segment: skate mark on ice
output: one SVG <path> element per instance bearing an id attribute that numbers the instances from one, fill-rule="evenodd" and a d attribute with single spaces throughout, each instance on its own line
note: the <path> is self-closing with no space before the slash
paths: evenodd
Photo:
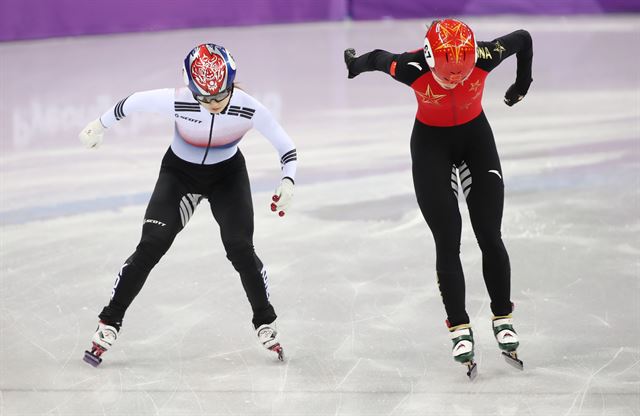
<path id="1" fill-rule="evenodd" d="M 607 318 L 606 316 L 603 318 L 594 314 L 592 314 L 588 315 L 594 318 L 599 322 L 603 324 L 605 327 L 610 328 L 611 328 L 611 325 L 607 322 L 606 318 Z"/>
<path id="2" fill-rule="evenodd" d="M 102 375 L 98 374 L 95 374 L 95 375 L 88 377 L 82 379 L 75 382 L 76 383 L 69 384 L 67 388 L 54 391 L 66 391 L 70 392 L 75 391 L 82 391 L 82 389 L 76 389 L 76 386 L 84 385 L 99 384 L 97 383 L 93 383 L 93 380 L 100 379 L 98 378 Z M 42 391 L 44 390 L 39 390 Z"/>
<path id="3" fill-rule="evenodd" d="M 194 396 L 201 414 L 206 414 L 206 412 L 204 408 L 200 397 L 198 393 L 196 392 L 186 378 L 185 382 L 187 387 L 193 396 Z M 157 410 L 156 409 L 156 414 L 159 414 Z"/>
<path id="4" fill-rule="evenodd" d="M 70 395 L 63 400 L 59 402 L 52 408 L 51 408 L 43 413 L 47 414 L 61 415 L 63 414 L 60 409 L 63 406 L 72 401 L 73 397 L 73 396 Z"/>
<path id="5" fill-rule="evenodd" d="M 75 326 L 75 338 L 74 336 L 75 341 L 73 347 L 68 354 L 66 359 L 62 365 L 62 366 L 58 371 L 58 376 L 62 375 L 69 362 L 73 359 L 75 360 L 76 355 L 75 353 L 79 344 L 80 334 L 79 328 L 79 324 L 76 315 Z M 55 380 L 54 378 L 54 383 L 58 383 L 56 382 L 57 376 Z"/>
<path id="6" fill-rule="evenodd" d="M 412 212 L 416 208 L 415 198 L 412 194 L 406 193 L 384 198 L 369 199 L 364 201 L 336 204 L 313 209 L 306 212 L 316 218 L 325 220 L 336 221 L 365 222 L 370 221 L 384 221 L 396 223 L 406 216 L 408 212 Z"/>
<path id="7" fill-rule="evenodd" d="M 39 349 L 44 352 L 55 362 L 57 362 L 57 360 L 55 356 L 50 352 L 35 342 L 31 340 L 29 340 L 30 343 Z"/>
<path id="8" fill-rule="evenodd" d="M 164 382 L 165 380 L 166 382 L 166 377 L 164 377 L 158 379 L 144 382 L 134 383 L 133 382 L 132 387 L 140 387 L 152 385 Z"/>
<path id="9" fill-rule="evenodd" d="M 212 288 L 210 289 L 209 289 L 204 292 L 199 292 L 199 294 L 189 302 L 180 305 L 174 309 L 174 312 L 177 312 L 185 310 L 189 308 L 196 303 L 204 298 L 210 298 L 213 291 L 215 290 Z M 201 322 L 204 319 L 200 319 L 197 323 Z M 184 335 L 183 338 L 184 340 Z"/>
<path id="10" fill-rule="evenodd" d="M 240 349 L 234 350 L 233 350 L 220 353 L 213 355 L 208 355 L 205 357 L 210 358 L 216 358 L 223 357 L 228 355 L 237 354 L 241 357 L 241 353 L 249 351 L 255 349 L 252 347 L 248 347 Z"/>
<path id="11" fill-rule="evenodd" d="M 640 364 L 640 360 L 639 360 L 637 361 L 636 361 L 632 364 L 620 372 L 615 375 L 615 377 L 617 377 L 622 375 L 631 369 L 635 367 L 639 364 Z M 634 354 L 638 354 L 638 350 L 636 349 L 634 352 Z"/>
<path id="12" fill-rule="evenodd" d="M 475 322 L 480 322 L 485 318 L 487 310 L 487 306 L 489 305 L 489 297 L 483 294 L 482 297 L 482 301 L 475 313 L 471 314 L 470 315 L 470 320 L 472 323 Z M 473 299 L 473 296 L 469 296 L 470 299 Z"/>
<path id="13" fill-rule="evenodd" d="M 570 283 L 565 286 L 564 289 L 568 289 L 582 282 L 584 280 L 581 278 L 579 278 Z"/>
<path id="14" fill-rule="evenodd" d="M 144 396 L 148 397 L 153 407 L 154 411 L 155 415 L 159 414 L 159 409 L 155 401 L 149 392 L 145 390 L 144 392 Z"/>
<path id="15" fill-rule="evenodd" d="M 287 384 L 287 377 L 289 374 L 289 363 L 291 363 L 291 355 L 288 355 L 285 361 L 286 361 L 284 369 L 284 377 L 282 377 L 282 383 L 280 384 L 279 395 L 280 400 L 284 402 L 285 397 L 284 396 L 284 389 Z"/>
<path id="16" fill-rule="evenodd" d="M 405 394 L 395 407 L 393 407 L 388 414 L 389 416 L 393 415 L 398 408 L 410 398 L 412 397 L 414 390 L 414 383 L 412 380 L 410 383 L 410 391 Z"/>
<path id="17" fill-rule="evenodd" d="M 334 391 L 337 391 L 348 378 L 359 364 L 361 362 L 362 358 L 359 358 L 355 364 L 353 366 L 347 373 L 344 377 L 338 384 L 334 389 Z"/>
<path id="18" fill-rule="evenodd" d="M 253 374 L 251 372 L 251 368 L 246 361 L 243 355 L 239 353 L 239 357 L 243 364 L 249 377 L 250 390 L 248 391 L 253 392 L 255 391 L 254 380 Z M 254 405 L 256 404 L 253 399 L 249 402 Z"/>
<path id="19" fill-rule="evenodd" d="M 373 236 L 383 236 L 389 234 L 396 233 L 400 233 L 412 228 L 421 226 L 424 224 L 424 220 L 422 216 L 418 213 L 416 208 L 415 212 L 410 215 L 405 215 L 401 221 L 396 221 L 397 225 L 376 231 L 372 231 L 370 234 Z"/>
<path id="20" fill-rule="evenodd" d="M 353 341 L 353 331 L 351 336 L 344 336 L 343 340 L 338 347 L 333 350 L 332 354 L 332 358 L 335 359 L 337 354 L 348 342 Z M 351 342 L 351 351 L 353 351 L 353 342 Z"/>
<path id="21" fill-rule="evenodd" d="M 528 299 L 528 301 L 531 305 L 533 311 L 532 315 L 533 319 L 533 327 L 531 332 L 533 336 L 539 336 L 538 327 L 538 316 L 537 297 L 531 294 L 531 289 L 527 289 L 519 292 Z"/>
<path id="22" fill-rule="evenodd" d="M 190 328 L 185 331 L 184 332 L 180 340 L 179 345 L 181 346 L 178 351 L 178 355 L 180 366 L 180 376 L 179 380 L 184 380 L 184 383 L 189 391 L 194 395 L 197 402 L 199 408 L 201 412 L 205 412 L 204 411 L 199 395 L 195 392 L 193 388 L 188 381 L 188 378 L 182 376 L 182 371 L 183 367 L 182 365 L 184 361 L 182 353 L 184 349 L 182 347 L 188 334 L 195 329 L 197 324 L 198 324 L 204 320 L 202 317 L 201 319 L 192 324 Z M 200 295 L 186 306 L 190 306 L 202 297 L 202 295 Z M 172 397 L 173 397 L 177 388 L 177 383 L 176 386 L 176 390 L 172 393 Z M 158 414 L 158 411 L 156 407 L 156 414 Z"/>
<path id="23" fill-rule="evenodd" d="M 579 407 L 579 412 L 581 412 L 587 394 L 591 384 L 596 375 L 616 360 L 617 358 L 624 349 L 623 347 L 620 347 L 611 359 L 596 371 L 587 379 L 585 387 L 580 391 L 578 393 L 572 404 L 571 408 L 567 411 L 566 415 L 570 414 L 573 408 L 578 397 L 582 396 Z"/>

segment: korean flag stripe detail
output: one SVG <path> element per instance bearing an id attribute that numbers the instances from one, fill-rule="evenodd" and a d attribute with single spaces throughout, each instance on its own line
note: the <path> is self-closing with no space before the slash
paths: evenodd
<path id="1" fill-rule="evenodd" d="M 175 111 L 178 112 L 182 111 L 185 112 L 200 112 L 201 108 L 199 104 L 197 103 L 181 102 L 176 101 L 174 104 Z"/>
<path id="2" fill-rule="evenodd" d="M 226 113 L 228 115 L 235 116 L 239 116 L 244 118 L 251 119 L 255 113 L 255 109 L 245 107 L 233 106 L 234 105 L 230 106 Z"/>
<path id="3" fill-rule="evenodd" d="M 126 97 L 117 103 L 114 109 L 114 113 L 116 120 L 120 120 L 125 117 L 125 115 L 123 111 L 123 108 L 124 104 L 129 97 Z"/>
<path id="4" fill-rule="evenodd" d="M 289 162 L 298 160 L 297 159 L 297 153 L 296 149 L 293 149 L 283 155 L 281 159 L 281 164 L 283 165 Z"/>
<path id="5" fill-rule="evenodd" d="M 229 108 L 229 111 L 241 111 L 246 112 L 251 114 L 255 113 L 255 109 L 250 108 L 231 105 Z"/>

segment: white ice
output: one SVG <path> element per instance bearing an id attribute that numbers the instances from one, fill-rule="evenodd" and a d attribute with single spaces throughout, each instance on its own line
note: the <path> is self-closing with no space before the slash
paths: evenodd
<path id="1" fill-rule="evenodd" d="M 481 258 L 461 199 L 463 222 L 462 258 L 467 280 L 467 305 L 476 334 L 479 377 L 472 383 L 451 357 L 443 306 L 435 283 L 433 239 L 416 206 L 410 174 L 409 139 L 416 104 L 411 91 L 383 74 L 366 74 L 347 81 L 341 53 L 348 46 L 364 52 L 378 47 L 396 52 L 420 48 L 425 21 L 348 22 L 210 29 L 0 43 L 0 163 L 0 415 L 452 415 L 576 415 L 640 416 L 640 34 L 639 16 L 468 18 L 479 39 L 488 40 L 522 27 L 531 31 L 534 41 L 534 81 L 525 101 L 509 109 L 500 99 L 515 77 L 515 56 L 506 61 L 489 76 L 483 102 L 502 157 L 506 188 L 503 234 L 511 259 L 516 322 L 525 369 L 522 373 L 504 364 L 491 333 L 489 304 L 481 274 Z M 81 361 L 120 266 L 137 245 L 144 210 L 171 134 L 171 121 L 148 115 L 132 116 L 107 132 L 102 149 L 86 151 L 77 140 L 77 131 L 111 105 L 134 91 L 180 85 L 180 63 L 188 49 L 204 41 L 224 44 L 235 55 L 241 85 L 271 108 L 298 144 L 299 170 L 294 206 L 284 219 L 274 217 L 267 206 L 279 176 L 278 156 L 265 139 L 252 132 L 240 143 L 250 169 L 256 215 L 255 246 L 269 270 L 271 294 L 288 359 L 283 364 L 258 346 L 250 322 L 250 310 L 238 278 L 225 257 L 213 218 L 202 206 L 150 277 L 129 311 L 117 343 L 97 370 Z"/>

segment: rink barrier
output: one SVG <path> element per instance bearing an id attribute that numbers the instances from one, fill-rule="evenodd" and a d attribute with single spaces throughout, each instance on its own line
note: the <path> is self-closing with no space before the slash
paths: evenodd
<path id="1" fill-rule="evenodd" d="M 85 35 L 158 31 L 193 28 L 216 28 L 226 26 L 236 26 L 327 21 L 421 18 L 426 19 L 443 16 L 514 14 L 563 15 L 640 12 L 640 0 L 562 0 L 546 1 L 512 0 L 324 0 L 242 0 L 235 1 L 207 0 L 154 1 L 148 0 L 112 0 L 108 1 L 90 0 L 1 0 L 0 5 L 0 41 L 7 41 Z"/>

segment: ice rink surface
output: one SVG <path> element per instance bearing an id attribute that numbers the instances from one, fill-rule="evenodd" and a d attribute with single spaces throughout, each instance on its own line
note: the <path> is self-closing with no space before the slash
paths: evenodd
<path id="1" fill-rule="evenodd" d="M 470 227 L 464 200 L 460 200 L 463 222 L 462 258 L 467 280 L 467 306 L 475 331 L 479 377 L 469 383 L 462 366 L 453 362 L 436 280 L 434 242 L 416 206 L 410 174 L 409 140 L 416 104 L 410 89 L 378 72 L 347 80 L 341 52 L 351 46 L 361 53 L 377 48 L 400 52 L 421 47 L 425 21 L 350 22 L 196 30 L 0 43 L 0 148 L 0 415 L 318 415 L 576 415 L 640 416 L 640 42 L 640 17 L 636 16 L 467 18 L 480 40 L 487 40 L 524 27 L 534 38 L 534 81 L 526 100 L 511 108 L 501 103 L 504 92 L 515 78 L 515 56 L 502 63 L 488 78 L 484 102 L 502 160 L 506 189 L 503 235 L 512 262 L 512 295 L 525 369 L 522 373 L 504 364 L 491 331 L 489 302 L 481 275 L 481 256 Z M 137 246 L 144 212 L 163 155 L 172 137 L 172 120 L 135 114 L 108 131 L 101 149 L 86 151 L 76 137 L 82 126 L 134 91 L 180 85 L 181 59 L 200 42 L 222 43 L 235 55 L 241 86 L 269 106 L 295 141 L 300 161 L 294 206 L 284 219 L 274 217 L 267 206 L 279 178 L 279 157 L 266 140 L 253 131 L 241 142 L 252 180 L 256 218 L 255 246 L 269 270 L 271 299 L 276 308 L 287 359 L 283 364 L 258 346 L 250 321 L 250 310 L 238 278 L 224 254 L 215 223 L 206 205 L 201 207 L 152 274 L 127 315 L 117 343 L 97 370 L 81 361 L 120 266 Z"/>

